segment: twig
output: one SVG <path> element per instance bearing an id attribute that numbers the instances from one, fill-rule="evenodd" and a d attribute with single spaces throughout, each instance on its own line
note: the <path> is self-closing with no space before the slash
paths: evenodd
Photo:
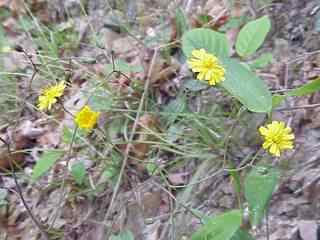
<path id="1" fill-rule="evenodd" d="M 11 159 L 9 159 L 9 163 L 11 170 L 12 175 L 14 179 L 15 184 L 17 189 L 17 192 L 27 212 L 27 213 L 36 227 L 38 228 L 41 233 L 43 239 L 45 240 L 49 240 L 48 234 L 44 229 L 43 227 L 33 214 L 31 210 L 26 202 L 24 197 L 22 191 L 20 184 L 18 182 L 17 176 L 15 172 L 14 167 L 12 164 Z M 7 141 L 0 137 L 0 141 L 4 143 L 7 148 L 7 151 L 10 157 L 11 153 L 10 145 Z"/>
<path id="2" fill-rule="evenodd" d="M 23 53 L 29 61 L 31 64 L 33 68 L 33 72 L 29 82 L 29 89 L 30 91 L 32 87 L 32 83 L 35 77 L 38 72 L 38 70 L 37 65 L 33 62 L 32 57 L 33 56 L 31 56 L 25 51 L 23 47 L 19 46 L 17 48 L 16 46 L 16 51 L 20 52 L 24 52 Z"/>
<path id="3" fill-rule="evenodd" d="M 57 206 L 57 211 L 51 215 L 52 219 L 52 223 L 51 223 L 49 228 L 50 230 L 53 226 L 57 218 L 58 218 L 60 205 L 62 204 L 63 198 L 65 194 L 65 180 L 67 177 L 69 163 L 72 151 L 73 145 L 74 142 L 78 131 L 78 127 L 76 127 L 73 133 L 70 145 L 69 146 L 69 150 L 67 154 L 66 160 L 66 164 L 63 175 L 60 198 L 59 199 Z"/>
<path id="4" fill-rule="evenodd" d="M 129 156 L 130 151 L 132 146 L 131 141 L 132 143 L 138 124 L 138 123 L 140 116 L 149 87 L 151 76 L 152 71 L 155 63 L 159 48 L 157 48 L 154 53 L 153 56 L 149 69 L 146 81 L 144 87 L 144 91 L 141 98 L 137 113 L 132 129 L 127 146 L 124 153 L 124 158 L 121 167 L 118 179 L 116 183 L 110 203 L 104 218 L 104 223 L 106 223 L 111 213 L 115 199 L 116 199 L 122 180 Z"/>
<path id="5" fill-rule="evenodd" d="M 270 90 L 270 91 L 272 94 L 285 93 L 294 89 L 279 89 L 277 90 Z"/>
<path id="6" fill-rule="evenodd" d="M 177 198 L 168 190 L 160 184 L 154 181 L 151 182 L 155 185 L 156 185 L 160 188 L 165 192 L 167 193 L 169 197 L 173 199 L 178 205 L 180 205 L 193 215 L 195 217 L 200 220 L 201 223 L 203 223 L 202 220 L 202 218 L 195 213 L 195 212 L 191 210 L 191 208 L 184 204 L 180 202 L 178 202 Z"/>
<path id="7" fill-rule="evenodd" d="M 190 13 L 193 2 L 193 0 L 187 0 L 186 6 L 185 7 L 185 11 L 187 14 Z"/>
<path id="8" fill-rule="evenodd" d="M 239 122 L 242 114 L 245 110 L 245 108 L 241 107 L 238 112 L 237 115 L 236 119 L 231 126 L 224 139 L 224 147 L 223 162 L 223 166 L 224 168 L 228 161 L 230 167 L 233 167 L 234 165 L 232 161 L 233 160 L 227 160 L 227 157 L 230 140 L 233 132 L 236 126 Z M 235 179 L 234 187 L 238 202 L 239 206 L 240 209 L 242 205 L 241 197 L 241 193 L 237 190 L 236 184 L 237 185 L 236 181 Z M 239 176 L 240 175 L 235 176 L 238 178 Z"/>
<path id="9" fill-rule="evenodd" d="M 204 25 L 204 27 L 211 27 L 215 25 L 220 18 L 227 14 L 228 10 L 226 9 L 224 9 L 224 10 L 220 12 L 217 16 Z"/>
<path id="10" fill-rule="evenodd" d="M 275 109 L 275 111 L 289 111 L 303 109 L 310 109 L 320 107 L 320 103 L 318 103 L 316 104 L 303 105 L 299 106 L 288 107 Z"/>
<path id="11" fill-rule="evenodd" d="M 224 147 L 223 162 L 223 166 L 225 166 L 227 161 L 227 155 L 230 139 L 231 135 L 232 137 L 232 131 L 233 133 L 234 129 L 239 122 L 240 118 L 242 114 L 245 110 L 245 108 L 241 107 L 238 112 L 237 115 L 236 119 L 231 126 L 228 131 L 225 137 L 223 143 L 224 141 Z"/>
<path id="12" fill-rule="evenodd" d="M 58 101 L 58 102 L 64 111 L 74 118 L 76 116 L 64 107 L 66 106 L 64 106 L 62 100 L 61 102 L 59 98 Z"/>
<path id="13" fill-rule="evenodd" d="M 256 0 L 248 0 L 248 7 L 251 14 L 253 18 L 256 18 L 257 14 L 256 4 Z"/>

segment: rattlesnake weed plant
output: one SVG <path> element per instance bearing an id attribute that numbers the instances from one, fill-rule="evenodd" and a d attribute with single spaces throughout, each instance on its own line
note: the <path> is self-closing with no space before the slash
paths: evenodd
<path id="1" fill-rule="evenodd" d="M 264 81 L 255 74 L 256 64 L 251 64 L 266 56 L 263 55 L 252 61 L 254 55 L 262 45 L 271 27 L 271 23 L 267 15 L 244 24 L 238 35 L 234 46 L 235 52 L 232 57 L 230 51 L 231 47 L 225 34 L 204 28 L 193 29 L 185 32 L 182 37 L 182 50 L 187 58 L 187 64 L 197 80 L 207 84 L 211 87 L 223 89 L 240 102 L 249 112 L 266 114 L 266 124 L 255 129 L 260 136 L 261 142 L 260 150 L 253 156 L 249 162 L 243 166 L 236 166 L 230 161 L 228 171 L 234 183 L 236 193 L 240 199 L 239 193 L 244 193 L 245 203 L 239 202 L 239 209 L 231 210 L 220 215 L 207 218 L 201 222 L 205 222 L 192 236 L 192 240 L 206 240 L 253 239 L 250 233 L 251 227 L 256 227 L 261 223 L 266 212 L 272 195 L 280 178 L 280 171 L 276 165 L 277 161 L 264 164 L 259 163 L 260 154 L 264 151 L 276 160 L 287 150 L 293 150 L 295 137 L 292 129 L 285 122 L 272 120 L 272 112 L 288 96 L 301 96 L 312 93 L 320 89 L 320 80 L 317 79 L 299 88 L 292 90 L 284 95 L 272 95 Z M 246 174 L 244 184 L 239 183 L 241 170 Z M 269 61 L 262 61 L 266 65 Z M 251 224 L 244 224 L 248 220 Z"/>
<path id="2" fill-rule="evenodd" d="M 280 171 L 275 164 L 259 164 L 260 154 L 263 150 L 275 158 L 279 158 L 284 151 L 294 149 L 294 141 L 295 137 L 292 129 L 283 122 L 272 119 L 272 111 L 284 101 L 287 96 L 301 96 L 315 92 L 320 89 L 320 83 L 318 79 L 299 88 L 292 90 L 284 95 L 272 95 L 264 81 L 255 74 L 256 65 L 252 64 L 252 57 L 263 43 L 271 27 L 270 21 L 267 15 L 246 24 L 240 31 L 235 44 L 235 54 L 231 56 L 229 43 L 225 34 L 204 28 L 193 29 L 185 32 L 182 37 L 182 50 L 187 58 L 187 64 L 195 76 L 196 81 L 201 81 L 211 87 L 223 89 L 240 102 L 248 112 L 264 114 L 268 117 L 265 124 L 254 130 L 261 135 L 261 148 L 248 164 L 238 167 L 230 163 L 226 169 L 233 180 L 237 193 L 244 192 L 245 202 L 239 201 L 239 209 L 231 210 L 221 215 L 207 218 L 203 221 L 203 225 L 192 236 L 192 240 L 203 240 L 254 239 L 250 234 L 251 226 L 255 227 L 261 224 L 269 203 L 280 177 Z M 63 81 L 45 89 L 38 99 L 38 109 L 42 111 L 49 111 L 63 95 L 66 86 Z M 88 132 L 93 131 L 101 112 L 94 111 L 88 103 L 73 117 L 77 127 Z M 249 213 L 250 224 L 243 224 L 245 208 Z M 246 172 L 244 184 L 238 183 L 241 170 Z"/>

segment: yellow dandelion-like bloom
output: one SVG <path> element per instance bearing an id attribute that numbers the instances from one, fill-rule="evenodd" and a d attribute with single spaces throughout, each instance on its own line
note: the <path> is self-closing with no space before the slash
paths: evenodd
<path id="1" fill-rule="evenodd" d="M 88 105 L 86 105 L 77 113 L 75 117 L 75 121 L 79 128 L 83 129 L 87 131 L 88 131 L 92 130 L 95 125 L 96 125 L 100 112 L 96 112 L 91 109 Z"/>
<path id="2" fill-rule="evenodd" d="M 207 53 L 204 49 L 199 49 L 201 50 L 193 50 L 192 52 L 192 56 L 187 62 L 189 66 L 193 72 L 198 73 L 197 75 L 197 79 L 200 80 L 207 80 L 209 85 L 215 85 L 225 79 L 225 69 L 220 63 L 218 59 L 215 55 Z"/>
<path id="3" fill-rule="evenodd" d="M 293 141 L 295 137 L 293 133 L 291 128 L 286 126 L 284 122 L 275 121 L 271 121 L 273 122 L 264 126 L 266 127 L 262 126 L 258 129 L 260 133 L 264 139 L 263 148 L 265 149 L 269 149 L 268 151 L 273 155 L 279 157 L 282 150 L 287 149 L 293 149 Z"/>
<path id="4" fill-rule="evenodd" d="M 43 111 L 44 110 L 50 110 L 55 103 L 56 103 L 58 98 L 62 96 L 65 88 L 66 86 L 64 81 L 61 81 L 61 82 L 53 86 L 47 88 L 43 90 L 42 94 L 39 96 L 38 101 L 38 106 L 39 110 Z"/>

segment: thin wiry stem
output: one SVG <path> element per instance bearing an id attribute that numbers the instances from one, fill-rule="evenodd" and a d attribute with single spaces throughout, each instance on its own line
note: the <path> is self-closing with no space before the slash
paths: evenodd
<path id="1" fill-rule="evenodd" d="M 275 111 L 290 111 L 304 109 L 311 109 L 315 108 L 320 107 L 320 103 L 316 103 L 318 104 L 314 104 L 304 105 L 298 106 L 288 107 L 275 109 Z"/>
<path id="2" fill-rule="evenodd" d="M 50 225 L 49 229 L 52 228 L 57 218 L 58 218 L 60 205 L 62 204 L 63 198 L 65 195 L 65 180 L 67 177 L 69 163 L 72 151 L 74 141 L 78 131 L 78 127 L 76 127 L 73 133 L 71 141 L 69 148 L 69 150 L 67 154 L 65 170 L 64 170 L 61 189 L 61 192 L 57 207 L 57 212 L 56 210 L 54 217 L 52 214 L 53 218 L 52 221 Z"/>
<path id="3" fill-rule="evenodd" d="M 124 157 L 121 167 L 118 179 L 116 183 L 110 203 L 104 218 L 104 222 L 105 224 L 110 215 L 116 198 L 122 182 L 122 180 L 127 163 L 129 158 L 129 154 L 131 150 L 132 146 L 132 142 L 137 128 L 141 112 L 143 108 L 145 99 L 148 91 L 151 78 L 151 74 L 158 54 L 159 48 L 157 48 L 154 53 L 153 56 L 149 69 L 146 82 L 145 83 L 144 87 L 144 91 L 142 95 L 138 109 L 138 111 L 133 125 L 129 139 L 129 144 L 127 144 L 127 146 L 125 150 Z"/>
<path id="4" fill-rule="evenodd" d="M 30 208 L 24 198 L 20 184 L 18 182 L 17 176 L 15 172 L 14 167 L 11 161 L 11 159 L 9 159 L 9 163 L 11 170 L 12 175 L 16 186 L 18 195 L 22 202 L 22 203 L 26 210 L 28 215 L 31 219 L 34 224 L 39 230 L 41 233 L 43 239 L 45 240 L 49 240 L 48 234 L 40 223 L 36 218 L 32 212 Z M 10 156 L 11 154 L 10 144 L 2 138 L 0 136 L 0 141 L 4 143 L 7 148 L 8 155 Z"/>

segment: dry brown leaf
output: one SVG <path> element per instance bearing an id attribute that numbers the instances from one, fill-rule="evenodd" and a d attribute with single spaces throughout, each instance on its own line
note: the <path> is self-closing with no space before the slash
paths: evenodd
<path id="1" fill-rule="evenodd" d="M 158 132 L 158 122 L 156 118 L 150 114 L 146 114 L 142 116 L 141 116 L 138 122 L 139 125 L 137 129 L 137 134 L 136 141 L 141 142 L 149 141 L 152 140 L 152 132 Z M 146 143 L 135 143 L 137 144 L 133 144 L 133 150 L 132 148 L 133 157 L 140 160 L 144 160 L 150 148 L 150 144 Z M 131 159 L 130 163 L 137 166 L 138 170 L 144 171 L 145 167 L 143 163 L 139 161 Z"/>
<path id="2" fill-rule="evenodd" d="M 298 222 L 298 226 L 301 239 L 304 240 L 316 240 L 318 239 L 317 234 L 319 227 L 316 221 L 310 220 L 302 220 Z"/>
<path id="3" fill-rule="evenodd" d="M 42 129 L 36 128 L 31 121 L 25 121 L 17 130 L 9 135 L 12 135 L 11 140 L 6 140 L 10 146 L 11 153 L 8 152 L 7 146 L 3 143 L 0 147 L 0 171 L 6 170 L 10 170 L 11 166 L 16 167 L 24 165 L 26 154 L 22 150 L 29 149 L 35 145 L 35 141 L 37 137 L 41 136 L 43 133 Z"/>
<path id="4" fill-rule="evenodd" d="M 161 84 L 161 82 L 169 80 L 171 77 L 177 73 L 181 65 L 174 63 L 170 65 L 165 67 L 158 72 L 158 73 L 153 75 L 151 79 L 151 83 L 157 83 Z"/>
<path id="5" fill-rule="evenodd" d="M 23 0 L 0 0 L 0 8 L 3 7 L 10 9 L 12 11 L 13 15 L 17 16 L 26 12 L 25 9 L 24 5 Z"/>
<path id="6" fill-rule="evenodd" d="M 215 18 L 221 14 L 222 13 L 228 10 L 223 0 L 208 0 L 205 6 L 204 7 L 204 11 L 205 11 L 211 16 L 214 18 Z"/>
<path id="7" fill-rule="evenodd" d="M 186 184 L 187 181 L 186 176 L 190 175 L 188 174 L 190 173 L 181 172 L 183 173 L 170 173 L 168 176 L 168 178 L 171 184 L 174 185 L 181 185 Z"/>

